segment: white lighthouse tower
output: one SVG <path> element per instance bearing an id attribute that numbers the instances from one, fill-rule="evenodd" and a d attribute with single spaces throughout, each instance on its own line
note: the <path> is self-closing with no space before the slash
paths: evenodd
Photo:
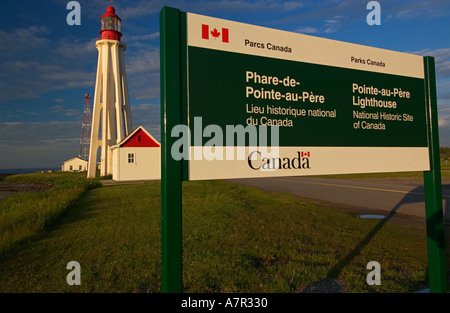
<path id="1" fill-rule="evenodd" d="M 100 176 L 112 174 L 112 152 L 109 148 L 117 143 L 128 135 L 132 129 L 130 108 L 124 59 L 124 53 L 126 46 L 121 40 L 121 20 L 115 13 L 115 9 L 111 6 L 109 6 L 106 13 L 101 16 L 101 39 L 96 41 L 96 47 L 99 51 L 92 120 L 89 160 L 87 178 L 94 178 L 96 174 L 98 148 L 101 147 L 101 153 Z"/>

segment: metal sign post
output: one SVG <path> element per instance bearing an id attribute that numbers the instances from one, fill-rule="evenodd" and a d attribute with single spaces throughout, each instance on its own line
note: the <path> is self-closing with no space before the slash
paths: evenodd
<path id="1" fill-rule="evenodd" d="M 171 148 L 175 140 L 171 136 L 171 130 L 177 125 L 182 123 L 181 114 L 181 58 L 180 53 L 181 37 L 180 24 L 180 10 L 164 7 L 160 14 L 160 25 L 161 33 L 160 37 L 161 69 L 161 291 L 165 293 L 178 293 L 182 291 L 182 161 L 174 160 L 171 154 Z"/>
<path id="2" fill-rule="evenodd" d="M 428 125 L 428 137 L 430 160 L 430 171 L 424 171 L 424 182 L 425 194 L 426 216 L 427 238 L 428 255 L 429 281 L 430 292 L 447 292 L 446 273 L 446 263 L 442 196 L 440 157 L 436 92 L 435 69 L 434 57 L 424 57 L 425 81 L 425 89 Z"/>

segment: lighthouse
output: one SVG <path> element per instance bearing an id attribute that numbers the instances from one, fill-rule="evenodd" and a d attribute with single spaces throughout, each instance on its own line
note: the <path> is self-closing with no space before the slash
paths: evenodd
<path id="1" fill-rule="evenodd" d="M 112 153 L 110 147 L 115 145 L 130 133 L 132 129 L 130 107 L 128 91 L 124 58 L 124 53 L 126 46 L 121 40 L 122 35 L 121 30 L 121 19 L 115 13 L 115 9 L 110 5 L 105 13 L 101 17 L 101 24 L 100 39 L 96 41 L 96 47 L 99 53 L 98 58 L 97 72 L 93 105 L 90 147 L 89 154 L 89 162 L 87 176 L 89 178 L 95 178 L 97 165 L 98 151 L 100 146 L 100 176 L 112 174 Z"/>

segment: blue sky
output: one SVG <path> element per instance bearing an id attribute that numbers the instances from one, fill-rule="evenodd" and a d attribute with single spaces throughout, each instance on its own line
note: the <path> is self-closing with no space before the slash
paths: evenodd
<path id="1" fill-rule="evenodd" d="M 65 20 L 70 11 L 66 9 L 67 0 L 20 1 L 2 0 L 0 4 L 0 155 L 0 169 L 11 168 L 22 168 L 59 167 L 62 162 L 78 155 L 85 93 L 94 94 L 97 59 L 95 44 L 100 28 L 100 18 L 110 4 L 110 0 L 77 1 L 81 4 L 81 26 L 69 26 Z M 247 0 L 189 1 L 114 0 L 113 5 L 122 20 L 122 31 L 127 47 L 125 57 L 133 123 L 133 128 L 141 124 L 158 139 L 160 138 L 159 91 L 159 12 L 164 5 L 190 12 L 252 24 L 397 51 L 434 56 L 436 61 L 440 135 L 441 146 L 450 146 L 450 0 L 420 0 L 378 1 L 381 6 L 381 26 L 369 26 L 366 22 L 368 1 L 313 0 L 287 1 L 268 0 L 264 1 Z"/>

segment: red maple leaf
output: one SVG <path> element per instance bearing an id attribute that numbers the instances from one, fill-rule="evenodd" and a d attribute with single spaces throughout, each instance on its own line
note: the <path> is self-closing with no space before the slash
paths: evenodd
<path id="1" fill-rule="evenodd" d="M 218 38 L 220 35 L 220 31 L 219 33 L 215 27 L 213 31 L 211 31 L 211 33 L 214 38 Z"/>

